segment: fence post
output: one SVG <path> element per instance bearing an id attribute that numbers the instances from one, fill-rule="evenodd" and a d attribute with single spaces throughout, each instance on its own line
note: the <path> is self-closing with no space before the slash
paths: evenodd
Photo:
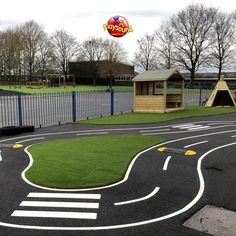
<path id="1" fill-rule="evenodd" d="M 199 98 L 199 106 L 203 105 L 202 104 L 202 86 L 200 85 Z"/>
<path id="2" fill-rule="evenodd" d="M 114 89 L 111 89 L 111 112 L 110 110 L 111 116 L 113 116 L 114 112 Z"/>
<path id="3" fill-rule="evenodd" d="M 76 92 L 74 91 L 72 91 L 72 116 L 73 122 L 76 122 Z"/>
<path id="4" fill-rule="evenodd" d="M 21 97 L 22 98 L 20 94 L 18 96 L 18 112 L 19 122 L 19 126 L 22 126 L 23 125 L 22 118 L 22 103 L 21 99 L 22 101 Z"/>

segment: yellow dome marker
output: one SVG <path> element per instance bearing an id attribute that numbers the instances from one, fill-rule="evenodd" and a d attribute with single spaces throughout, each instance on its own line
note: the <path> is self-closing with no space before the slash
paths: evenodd
<path id="1" fill-rule="evenodd" d="M 12 146 L 14 149 L 21 148 L 24 146 L 22 144 L 15 144 Z"/>
<path id="2" fill-rule="evenodd" d="M 198 154 L 194 151 L 192 150 L 188 150 L 185 152 L 185 156 L 192 156 Z"/>
<path id="3" fill-rule="evenodd" d="M 161 147 L 157 149 L 158 151 L 162 152 L 166 150 L 166 147 Z"/>

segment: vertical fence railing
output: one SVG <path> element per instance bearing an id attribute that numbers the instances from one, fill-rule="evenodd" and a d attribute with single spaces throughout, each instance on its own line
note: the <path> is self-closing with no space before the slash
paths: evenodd
<path id="1" fill-rule="evenodd" d="M 18 113 L 18 100 L 17 96 L 1 96 L 0 99 L 0 127 L 18 125 L 19 120 Z"/>
<path id="2" fill-rule="evenodd" d="M 115 114 L 119 114 L 132 111 L 133 103 L 133 92 L 120 92 L 81 92 L 63 93 L 43 94 L 29 95 L 7 96 L 0 96 L 0 127 L 18 125 L 34 125 L 37 127 L 56 124 L 61 124 L 67 122 L 111 115 Z M 202 102 L 206 100 L 210 95 L 213 89 L 188 89 L 186 88 L 184 92 L 184 100 L 185 106 L 196 105 L 202 105 Z"/>

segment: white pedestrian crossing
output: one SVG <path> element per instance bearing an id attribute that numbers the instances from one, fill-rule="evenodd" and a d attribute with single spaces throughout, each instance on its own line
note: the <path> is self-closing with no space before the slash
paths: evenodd
<path id="1" fill-rule="evenodd" d="M 176 125 L 172 126 L 172 128 L 181 130 L 194 131 L 202 130 L 211 128 L 211 126 L 207 125 L 195 124 L 190 123 L 186 124 Z"/>
<path id="2" fill-rule="evenodd" d="M 99 202 L 98 202 L 101 198 L 101 194 L 95 194 L 73 193 L 62 193 L 40 192 L 32 192 L 27 195 L 27 200 L 22 201 L 18 207 L 22 209 L 17 209 L 10 215 L 13 217 L 21 217 L 44 218 L 54 218 L 77 219 L 82 219 L 93 220 L 97 219 L 97 212 L 99 208 Z M 63 208 L 63 211 L 55 211 L 59 208 Z M 83 209 L 83 211 L 79 213 L 78 209 Z M 43 208 L 47 208 L 47 211 L 42 210 Z M 80 199 L 84 199 L 81 202 Z M 88 212 L 92 210 L 94 212 Z"/>

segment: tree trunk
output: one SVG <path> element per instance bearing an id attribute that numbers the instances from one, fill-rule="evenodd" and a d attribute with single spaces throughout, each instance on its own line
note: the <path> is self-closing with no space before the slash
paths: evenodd
<path id="1" fill-rule="evenodd" d="M 218 82 L 220 80 L 222 71 L 222 66 L 220 62 L 219 68 L 217 69 L 219 69 L 218 72 Z"/>
<path id="2" fill-rule="evenodd" d="M 196 71 L 192 70 L 189 72 L 191 73 L 190 78 L 190 87 L 193 88 L 194 88 L 194 82 L 195 76 L 195 72 Z"/>

